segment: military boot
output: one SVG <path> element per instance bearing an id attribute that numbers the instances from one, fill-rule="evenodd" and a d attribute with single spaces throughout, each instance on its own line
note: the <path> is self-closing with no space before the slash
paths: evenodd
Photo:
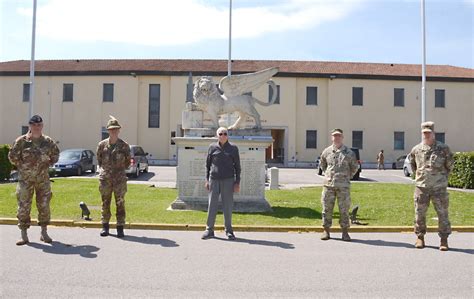
<path id="1" fill-rule="evenodd" d="M 425 247 L 424 236 L 418 236 L 416 241 L 415 244 L 415 248 L 422 249 Z"/>
<path id="2" fill-rule="evenodd" d="M 50 237 L 47 232 L 47 226 L 41 226 L 41 235 L 40 240 L 46 243 L 52 243 L 53 240 Z"/>
<path id="3" fill-rule="evenodd" d="M 102 229 L 100 233 L 100 236 L 105 237 L 109 235 L 109 224 L 107 223 L 103 223 L 102 225 Z"/>
<path id="4" fill-rule="evenodd" d="M 320 239 L 323 240 L 329 240 L 330 238 L 330 229 L 328 228 L 324 228 L 323 233 L 321 235 Z"/>
<path id="5" fill-rule="evenodd" d="M 448 237 L 446 236 L 441 236 L 441 238 L 439 250 L 444 251 L 448 251 L 449 247 L 448 246 Z"/>
<path id="6" fill-rule="evenodd" d="M 351 240 L 351 238 L 348 233 L 348 229 L 347 228 L 343 228 L 342 231 L 342 240 L 348 242 L 352 241 Z"/>
<path id="7" fill-rule="evenodd" d="M 119 238 L 123 238 L 125 236 L 124 233 L 124 227 L 122 226 L 117 226 L 117 237 Z"/>
<path id="8" fill-rule="evenodd" d="M 29 240 L 27 234 L 27 230 L 28 229 L 24 228 L 22 229 L 21 230 L 21 239 L 16 242 L 16 245 L 20 246 L 29 243 Z"/>

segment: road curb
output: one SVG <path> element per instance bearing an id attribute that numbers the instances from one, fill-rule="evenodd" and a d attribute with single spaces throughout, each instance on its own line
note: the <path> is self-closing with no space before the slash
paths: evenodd
<path id="1" fill-rule="evenodd" d="M 322 227 L 318 226 L 262 226 L 240 225 L 233 225 L 234 231 L 251 232 L 295 232 L 299 233 L 310 232 L 322 232 Z M 207 226 L 199 224 L 173 224 L 139 223 L 126 223 L 125 228 L 130 229 L 155 230 L 195 231 L 204 231 Z M 392 232 L 398 233 L 403 232 L 413 232 L 413 226 L 351 226 L 350 232 L 370 233 L 379 232 L 381 233 Z M 102 228 L 102 223 L 95 221 L 56 220 L 52 219 L 50 223 L 51 226 L 66 227 L 97 228 Z M 474 232 L 474 226 L 452 226 L 452 232 Z M 17 218 L 0 218 L 0 225 L 17 225 Z M 429 226 L 427 229 L 428 232 L 438 232 L 437 226 Z M 341 231 L 340 227 L 335 227 L 330 230 L 337 233 Z M 216 225 L 215 230 L 224 230 L 223 225 Z M 37 225 L 37 220 L 32 220 L 31 225 Z M 114 222 L 109 225 L 113 228 L 117 227 Z"/>

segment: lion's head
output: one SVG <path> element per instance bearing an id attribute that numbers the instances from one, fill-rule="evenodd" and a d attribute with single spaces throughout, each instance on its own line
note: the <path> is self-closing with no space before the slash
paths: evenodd
<path id="1" fill-rule="evenodd" d="M 218 89 L 216 85 L 210 76 L 204 76 L 197 80 L 194 85 L 193 96 L 197 103 L 202 104 L 207 104 L 212 101 L 213 103 L 218 98 L 220 98 L 220 94 Z"/>

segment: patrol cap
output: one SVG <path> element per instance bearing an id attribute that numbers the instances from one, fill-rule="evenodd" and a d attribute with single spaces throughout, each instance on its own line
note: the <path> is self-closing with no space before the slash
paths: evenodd
<path id="1" fill-rule="evenodd" d="M 121 127 L 121 126 L 116 118 L 110 115 L 109 114 L 110 119 L 109 119 L 107 124 L 106 129 L 120 129 Z"/>
<path id="2" fill-rule="evenodd" d="M 30 124 L 38 124 L 43 122 L 42 117 L 38 115 L 34 115 L 30 118 L 29 123 Z"/>
<path id="3" fill-rule="evenodd" d="M 331 131 L 331 135 L 341 135 L 343 134 L 343 130 L 338 128 L 336 128 Z"/>
<path id="4" fill-rule="evenodd" d="M 426 132 L 433 132 L 434 130 L 434 122 L 430 121 L 426 121 L 428 122 L 424 122 L 421 124 L 421 128 L 423 133 Z"/>

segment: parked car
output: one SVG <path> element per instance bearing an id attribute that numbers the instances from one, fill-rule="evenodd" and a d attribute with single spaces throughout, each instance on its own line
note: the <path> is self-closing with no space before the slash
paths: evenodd
<path id="1" fill-rule="evenodd" d="M 392 169 L 403 169 L 405 158 L 406 160 L 407 155 L 403 155 L 399 157 L 395 160 L 396 161 L 392 163 Z"/>
<path id="2" fill-rule="evenodd" d="M 353 180 L 358 180 L 360 177 L 360 173 L 362 170 L 362 162 L 361 164 L 359 149 L 357 148 L 351 148 L 351 150 L 355 153 L 356 157 L 359 167 L 358 171 L 354 176 L 352 179 Z M 320 156 L 316 159 L 315 164 L 316 162 L 316 167 L 318 170 L 318 175 L 323 175 L 323 171 L 321 167 L 320 166 Z"/>
<path id="3" fill-rule="evenodd" d="M 131 175 L 136 178 L 139 177 L 141 171 L 142 172 L 147 173 L 149 168 L 148 160 L 147 157 L 148 153 L 144 151 L 142 147 L 137 145 L 130 145 L 131 155 L 131 163 L 130 167 L 126 170 L 126 173 Z"/>
<path id="4" fill-rule="evenodd" d="M 412 170 L 411 165 L 409 160 L 409 156 L 407 155 L 404 161 L 403 167 L 403 171 L 405 176 L 410 177 L 412 173 Z"/>
<path id="5" fill-rule="evenodd" d="M 95 174 L 97 166 L 97 161 L 94 154 L 91 150 L 83 149 L 68 149 L 61 152 L 59 156 L 58 162 L 52 167 L 57 175 L 76 175 L 80 176 L 86 171 L 90 171 Z"/>

